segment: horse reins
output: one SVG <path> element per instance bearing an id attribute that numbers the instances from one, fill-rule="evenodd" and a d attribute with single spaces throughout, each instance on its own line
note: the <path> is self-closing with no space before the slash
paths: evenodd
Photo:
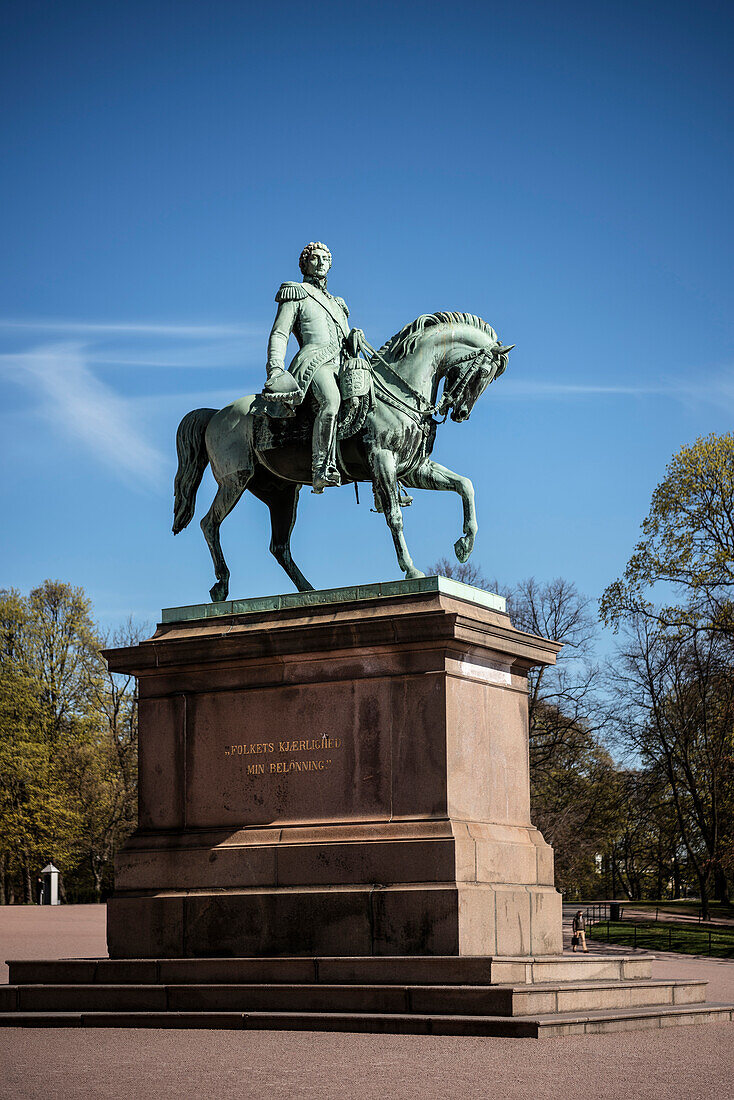
<path id="1" fill-rule="evenodd" d="M 382 394 L 382 400 L 406 412 L 424 432 L 428 429 L 426 419 L 444 412 L 442 424 L 448 414 L 448 409 L 454 401 L 453 395 L 444 393 L 438 405 L 429 405 L 424 410 L 419 407 L 428 400 L 415 390 L 402 378 L 397 373 L 377 351 L 363 337 L 362 344 L 387 370 L 399 384 L 406 388 L 418 403 L 418 409 L 414 409 L 396 395 L 376 373 L 372 372 L 373 381 Z M 480 349 L 452 363 L 452 368 L 467 363 L 453 387 L 458 389 L 465 380 L 473 362 L 486 353 L 484 349 Z"/>

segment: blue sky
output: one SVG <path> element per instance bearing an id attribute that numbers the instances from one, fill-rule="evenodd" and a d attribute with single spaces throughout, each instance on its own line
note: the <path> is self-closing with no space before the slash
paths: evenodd
<path id="1" fill-rule="evenodd" d="M 433 457 L 475 480 L 481 526 L 474 560 L 506 585 L 526 575 L 568 577 L 594 598 L 623 570 L 655 486 L 673 452 L 703 433 L 730 431 L 734 409 L 732 329 L 732 6 L 725 3 L 402 3 L 96 2 L 9 0 L 0 9 L 2 112 L 0 315 L 0 435 L 3 457 L 0 583 L 25 590 L 50 575 L 85 586 L 103 623 L 113 625 L 130 614 L 154 622 L 161 607 L 204 601 L 214 576 L 198 523 L 214 495 L 210 474 L 200 489 L 196 521 L 174 541 L 170 531 L 175 425 L 191 407 L 218 405 L 261 387 L 275 291 L 282 280 L 298 278 L 297 254 L 309 239 L 326 240 L 335 256 L 329 287 L 349 301 L 353 320 L 376 346 L 418 314 L 444 308 L 477 312 L 515 347 L 507 373 L 487 391 L 467 424 L 442 427 Z M 316 587 L 399 577 L 385 521 L 347 489 L 302 497 L 293 555 Z M 269 526 L 265 506 L 247 495 L 221 529 L 235 597 L 291 590 L 291 583 L 267 553 Z M 460 501 L 452 495 L 418 492 L 405 524 L 413 556 L 424 567 L 450 551 L 460 531 Z"/>

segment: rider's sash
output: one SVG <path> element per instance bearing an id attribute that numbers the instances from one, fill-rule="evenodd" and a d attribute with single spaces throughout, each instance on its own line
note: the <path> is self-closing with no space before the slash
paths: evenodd
<path id="1" fill-rule="evenodd" d="M 302 289 L 308 294 L 311 299 L 322 307 L 336 323 L 344 336 L 348 336 L 349 328 L 345 313 L 335 300 L 326 298 L 319 289 L 308 283 L 300 283 Z"/>

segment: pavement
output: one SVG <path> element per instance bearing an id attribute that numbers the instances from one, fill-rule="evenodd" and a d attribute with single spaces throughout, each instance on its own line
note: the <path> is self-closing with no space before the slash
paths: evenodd
<path id="1" fill-rule="evenodd" d="M 106 905 L 84 905 L 34 906 L 17 905 L 0 907 L 0 983 L 8 983 L 7 959 L 50 959 L 88 957 L 107 957 L 105 921 Z"/>
<path id="2" fill-rule="evenodd" d="M 21 1100 L 93 1098 L 99 1100 L 169 1099 L 287 1100 L 304 1097 L 325 1100 L 575 1100 L 695 1100 L 734 1095 L 734 1025 L 714 1024 L 595 1036 L 567 1037 L 543 1040 L 460 1037 L 358 1035 L 354 1034 L 102 1029 L 0 1029 L 0 1097 Z M 61 907 L 0 907 L 0 959 L 104 956 L 104 906 Z M 652 977 L 700 977 L 709 980 L 709 1000 L 734 1002 L 734 961 L 656 953 Z M 607 946 L 594 945 L 595 954 Z"/>

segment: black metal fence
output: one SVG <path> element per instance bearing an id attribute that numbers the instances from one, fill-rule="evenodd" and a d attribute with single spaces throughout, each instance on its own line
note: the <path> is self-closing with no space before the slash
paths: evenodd
<path id="1" fill-rule="evenodd" d="M 609 903 L 591 903 L 586 906 L 584 913 L 587 927 L 591 927 L 592 925 L 605 922 L 609 922 L 611 918 Z"/>
<path id="2" fill-rule="evenodd" d="M 661 923 L 652 928 L 648 925 L 639 925 L 635 923 L 621 923 L 608 920 L 596 923 L 606 924 L 606 929 L 600 929 L 603 939 L 636 949 L 671 951 L 688 954 L 718 957 L 734 957 L 734 930 L 703 929 L 696 925 L 689 928 Z M 594 938 L 599 938 L 598 933 Z"/>

